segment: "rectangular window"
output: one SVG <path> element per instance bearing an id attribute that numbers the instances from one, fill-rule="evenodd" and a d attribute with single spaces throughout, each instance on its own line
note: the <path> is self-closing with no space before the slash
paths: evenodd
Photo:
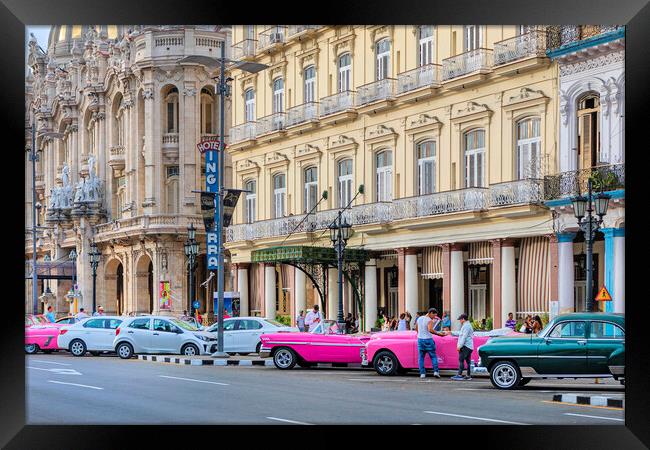
<path id="1" fill-rule="evenodd" d="M 385 39 L 377 43 L 376 50 L 376 81 L 382 80 L 390 76 L 390 42 L 386 39 Z"/>
<path id="2" fill-rule="evenodd" d="M 251 122 L 255 120 L 255 97 L 253 89 L 248 89 L 245 94 L 245 122 Z"/>
<path id="3" fill-rule="evenodd" d="M 167 132 L 175 132 L 175 117 L 174 119 L 175 113 L 174 115 L 175 104 L 172 102 L 168 102 L 167 105 Z"/>
<path id="4" fill-rule="evenodd" d="M 167 169 L 167 178 L 180 175 L 179 174 L 179 166 L 168 166 Z"/>
<path id="5" fill-rule="evenodd" d="M 483 33 L 483 27 L 478 25 L 465 25 L 464 48 L 465 52 L 477 49 L 482 47 L 483 43 L 482 35 Z"/>
<path id="6" fill-rule="evenodd" d="M 423 66 L 425 65 L 434 63 L 434 59 L 433 55 L 434 49 L 434 41 L 433 26 L 421 26 L 419 30 L 420 35 L 419 42 L 419 66 Z"/>
<path id="7" fill-rule="evenodd" d="M 255 222 L 256 199 L 256 193 L 247 193 L 246 196 L 246 222 L 251 223 Z"/>
<path id="8" fill-rule="evenodd" d="M 316 72 L 314 66 L 310 66 L 304 70 L 304 103 L 315 102 L 316 77 Z"/>
<path id="9" fill-rule="evenodd" d="M 351 58 L 349 54 L 345 54 L 339 58 L 338 88 L 338 92 L 350 91 L 351 81 Z"/>

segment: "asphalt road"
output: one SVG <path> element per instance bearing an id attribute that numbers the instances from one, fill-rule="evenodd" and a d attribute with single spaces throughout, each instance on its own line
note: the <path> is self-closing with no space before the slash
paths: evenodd
<path id="1" fill-rule="evenodd" d="M 485 377 L 462 382 L 453 381 L 448 377 L 419 380 L 417 373 L 395 377 L 382 377 L 370 370 L 328 369 L 296 369 L 284 372 L 271 367 L 246 367 L 184 366 L 135 360 L 125 361 L 113 356 L 75 358 L 66 353 L 26 356 L 27 406 L 27 424 L 419 424 L 576 424 L 623 425 L 623 410 L 617 409 L 560 404 L 551 402 L 554 393 L 573 393 L 607 395 L 620 398 L 624 395 L 624 387 L 612 382 L 597 385 L 590 381 L 549 380 L 533 381 L 523 389 L 515 391 L 496 391 Z"/>

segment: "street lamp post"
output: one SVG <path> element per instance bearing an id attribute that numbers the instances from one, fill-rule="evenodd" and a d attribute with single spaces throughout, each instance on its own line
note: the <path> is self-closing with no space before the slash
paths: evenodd
<path id="1" fill-rule="evenodd" d="M 344 251 L 351 232 L 351 225 L 342 217 L 342 213 L 340 211 L 336 225 L 330 225 L 330 236 L 337 255 L 338 273 L 338 311 L 337 320 L 339 327 L 339 332 L 344 333 L 345 331 L 345 325 L 343 311 L 343 269 Z"/>
<path id="2" fill-rule="evenodd" d="M 96 280 L 97 270 L 100 260 L 101 254 L 98 250 L 97 244 L 93 241 L 91 244 L 89 254 L 93 280 L 92 309 L 92 313 L 94 314 L 96 310 Z"/>
<path id="3" fill-rule="evenodd" d="M 195 233 L 196 231 L 192 223 L 188 228 L 188 240 L 185 241 L 184 248 L 185 255 L 188 257 L 189 293 L 189 298 L 190 306 L 189 308 L 191 317 L 195 315 L 193 304 L 195 295 L 194 292 L 194 274 L 196 258 L 198 251 L 198 244 L 195 238 Z"/>
<path id="4" fill-rule="evenodd" d="M 587 244 L 586 261 L 586 308 L 588 312 L 594 311 L 593 284 L 593 242 L 595 238 L 595 234 L 599 229 L 603 221 L 603 216 L 606 215 L 610 196 L 601 192 L 594 198 L 592 194 L 592 181 L 590 177 L 588 180 L 588 197 L 580 195 L 572 198 L 574 213 L 578 221 L 579 227 L 584 234 L 585 240 Z M 598 218 L 593 216 L 594 211 Z"/>
<path id="5" fill-rule="evenodd" d="M 70 294 L 69 294 L 72 299 L 77 298 L 76 285 L 76 263 L 77 253 L 75 249 L 72 249 L 70 253 L 69 254 L 69 259 L 72 261 L 73 265 L 73 271 L 72 286 Z"/>

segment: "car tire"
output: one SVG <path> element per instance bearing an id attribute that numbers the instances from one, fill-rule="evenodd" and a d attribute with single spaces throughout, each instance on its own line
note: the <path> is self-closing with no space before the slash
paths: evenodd
<path id="1" fill-rule="evenodd" d="M 492 367 L 490 371 L 490 379 L 494 387 L 504 390 L 509 390 L 518 387 L 522 378 L 517 364 L 511 361 L 497 361 Z"/>
<path id="2" fill-rule="evenodd" d="M 185 344 L 181 349 L 181 354 L 184 356 L 199 356 L 200 354 L 199 348 L 194 344 L 189 343 L 191 344 Z"/>
<path id="3" fill-rule="evenodd" d="M 519 386 L 521 387 L 527 385 L 531 380 L 531 378 L 521 378 L 521 379 L 518 385 Z"/>
<path id="4" fill-rule="evenodd" d="M 130 343 L 125 342 L 119 343 L 116 349 L 116 352 L 121 359 L 129 359 L 133 357 L 134 352 L 133 348 Z"/>
<path id="5" fill-rule="evenodd" d="M 69 345 L 69 349 L 70 353 L 74 356 L 79 357 L 85 356 L 87 349 L 86 344 L 80 339 L 74 339 Z"/>
<path id="6" fill-rule="evenodd" d="M 384 350 L 377 353 L 373 359 L 373 366 L 378 374 L 387 376 L 391 376 L 396 374 L 400 370 L 400 366 L 399 361 L 394 353 Z"/>
<path id="7" fill-rule="evenodd" d="M 28 354 L 36 354 L 39 350 L 39 346 L 36 344 L 25 344 L 25 353 Z"/>
<path id="8" fill-rule="evenodd" d="M 258 343 L 256 347 L 255 352 L 259 354 L 261 350 L 261 345 L 262 345 L 261 341 L 259 342 Z"/>
<path id="9" fill-rule="evenodd" d="M 291 349 L 287 347 L 281 347 L 275 351 L 273 355 L 273 360 L 274 364 L 278 369 L 283 370 L 288 370 L 293 368 L 297 364 L 298 360 L 296 353 Z"/>

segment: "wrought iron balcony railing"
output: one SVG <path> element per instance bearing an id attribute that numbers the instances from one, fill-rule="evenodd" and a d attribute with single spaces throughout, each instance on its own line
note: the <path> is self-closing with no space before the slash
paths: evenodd
<path id="1" fill-rule="evenodd" d="M 279 26 L 274 26 L 265 30 L 259 34 L 258 50 L 262 50 L 272 46 L 276 44 L 282 44 L 286 42 L 287 32 L 287 27 L 278 25 Z"/>
<path id="2" fill-rule="evenodd" d="M 256 135 L 258 136 L 285 129 L 286 119 L 286 114 L 282 112 L 278 112 L 264 117 L 259 119 L 257 123 Z"/>
<path id="3" fill-rule="evenodd" d="M 315 102 L 309 102 L 294 107 L 287 110 L 286 126 L 288 127 L 302 123 L 319 119 L 319 104 Z"/>
<path id="4" fill-rule="evenodd" d="M 614 165 L 603 165 L 575 171 L 569 171 L 554 175 L 544 177 L 544 199 L 548 200 L 564 198 L 586 193 L 587 189 L 588 180 L 592 178 L 592 186 L 595 191 L 608 191 L 625 188 L 625 164 L 618 164 Z"/>
<path id="5" fill-rule="evenodd" d="M 488 209 L 489 201 L 489 193 L 487 188 L 466 188 L 464 189 L 442 192 L 419 196 L 410 197 L 394 200 L 391 205 L 391 220 L 395 220 L 442 214 L 455 212 Z"/>
<path id="6" fill-rule="evenodd" d="M 288 27 L 288 31 L 287 36 L 291 37 L 298 34 L 308 30 L 314 30 L 320 27 L 320 25 L 289 25 Z"/>
<path id="7" fill-rule="evenodd" d="M 229 143 L 232 144 L 248 140 L 253 140 L 256 136 L 256 122 L 247 122 L 231 128 L 229 134 Z"/>
<path id="8" fill-rule="evenodd" d="M 356 92 L 352 91 L 344 91 L 336 94 L 321 98 L 320 105 L 320 115 L 321 117 L 340 112 L 345 110 L 354 109 Z"/>
<path id="9" fill-rule="evenodd" d="M 616 30 L 620 27 L 616 25 L 566 25 L 564 26 L 547 26 L 548 34 L 547 38 L 548 42 L 548 48 L 552 49 L 583 40 L 601 34 L 611 32 Z"/>
<path id="10" fill-rule="evenodd" d="M 241 41 L 232 45 L 232 54 L 234 60 L 238 60 L 249 57 L 254 57 L 257 49 L 257 40 L 251 39 L 245 39 Z"/>
<path id="11" fill-rule="evenodd" d="M 538 57 L 542 57 L 546 56 L 547 42 L 546 35 L 546 31 L 540 30 L 535 30 L 504 40 L 500 41 L 494 44 L 494 65 L 502 65 L 517 60 L 534 56 Z"/>
<path id="12" fill-rule="evenodd" d="M 396 93 L 401 94 L 421 88 L 429 86 L 439 86 L 441 65 L 433 64 L 427 64 L 405 72 L 398 74 L 397 81 L 397 88 Z"/>
<path id="13" fill-rule="evenodd" d="M 371 103 L 377 101 L 389 99 L 394 97 L 395 89 L 395 79 L 391 78 L 386 78 L 361 86 L 357 90 L 356 105 L 359 106 Z"/>
<path id="14" fill-rule="evenodd" d="M 524 179 L 490 185 L 490 206 L 494 207 L 505 206 L 520 204 L 524 204 L 539 203 L 543 201 L 543 186 L 544 184 L 542 179 Z"/>
<path id="15" fill-rule="evenodd" d="M 479 48 L 442 60 L 442 67 L 443 73 L 442 80 L 448 80 L 465 75 L 481 70 L 491 70 L 493 65 L 493 52 L 491 49 Z"/>

